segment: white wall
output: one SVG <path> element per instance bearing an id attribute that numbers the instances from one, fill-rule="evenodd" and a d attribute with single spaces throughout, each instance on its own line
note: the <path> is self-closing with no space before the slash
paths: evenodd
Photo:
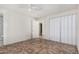
<path id="1" fill-rule="evenodd" d="M 31 26 L 31 22 L 30 24 L 31 19 L 32 18 L 30 18 L 26 15 L 12 10 L 6 9 L 5 8 L 4 19 L 4 45 L 9 44 L 10 44 L 21 41 L 26 40 L 32 37 L 30 37 L 31 35 L 31 28 L 30 30 Z"/>

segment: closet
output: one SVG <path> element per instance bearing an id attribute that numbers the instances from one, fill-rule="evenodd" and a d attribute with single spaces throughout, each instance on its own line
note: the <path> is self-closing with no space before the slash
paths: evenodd
<path id="1" fill-rule="evenodd" d="M 62 42 L 70 44 L 76 45 L 76 25 L 75 21 L 76 21 L 75 17 L 77 16 L 73 15 L 68 15 L 66 16 L 62 16 L 61 19 L 61 42 Z"/>
<path id="2" fill-rule="evenodd" d="M 71 14 L 69 15 L 65 15 L 57 17 L 50 18 L 49 22 L 50 20 L 50 26 L 49 24 L 50 27 L 50 31 L 49 29 L 50 33 L 50 40 L 56 41 L 69 44 L 76 45 L 76 22 L 75 24 L 76 19 L 76 15 L 75 14 Z"/>
<path id="3" fill-rule="evenodd" d="M 76 14 L 67 14 L 69 15 L 65 15 L 54 17 L 50 17 L 47 21 L 46 19 L 43 23 L 43 26 L 45 26 L 45 29 L 43 31 L 45 38 L 47 35 L 48 38 L 47 39 L 54 41 L 56 41 L 68 44 L 76 45 L 76 40 L 77 42 L 76 37 Z"/>

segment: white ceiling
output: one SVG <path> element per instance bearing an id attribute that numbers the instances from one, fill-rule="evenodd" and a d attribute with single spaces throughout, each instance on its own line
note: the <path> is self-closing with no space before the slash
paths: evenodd
<path id="1" fill-rule="evenodd" d="M 31 5 L 25 4 L 10 4 L 12 5 L 8 4 L 7 5 L 5 4 L 1 5 L 0 6 L 2 8 L 8 8 L 19 11 L 23 13 L 30 15 L 28 16 L 37 17 L 41 17 L 52 14 L 64 11 L 77 8 L 77 5 L 75 4 L 31 4 L 34 6 L 39 7 L 35 10 L 33 10 L 29 11 L 29 6 Z"/>

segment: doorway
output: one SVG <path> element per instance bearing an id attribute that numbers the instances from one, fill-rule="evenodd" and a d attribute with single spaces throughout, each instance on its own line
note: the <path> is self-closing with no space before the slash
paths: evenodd
<path id="1" fill-rule="evenodd" d="M 42 23 L 40 23 L 39 26 L 39 36 L 42 36 Z"/>

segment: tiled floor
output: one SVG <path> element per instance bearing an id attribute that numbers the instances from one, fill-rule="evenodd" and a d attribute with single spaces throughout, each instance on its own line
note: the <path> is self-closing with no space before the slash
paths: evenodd
<path id="1" fill-rule="evenodd" d="M 0 53 L 5 54 L 73 54 L 71 53 L 76 54 L 77 52 L 77 50 L 75 46 L 65 44 L 61 43 L 60 43 L 53 41 L 43 39 L 39 40 L 41 39 L 32 39 L 25 41 L 13 44 L 5 46 L 0 48 Z"/>

